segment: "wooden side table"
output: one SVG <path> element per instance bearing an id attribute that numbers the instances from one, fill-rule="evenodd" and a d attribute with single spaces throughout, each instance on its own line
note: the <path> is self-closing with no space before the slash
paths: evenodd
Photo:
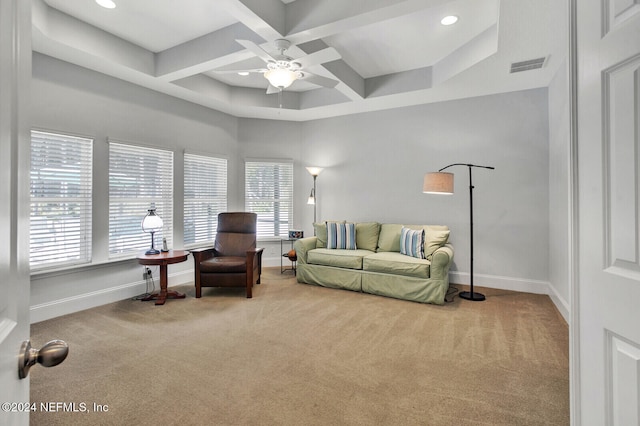
<path id="1" fill-rule="evenodd" d="M 180 299 L 185 298 L 185 294 L 167 290 L 168 282 L 168 265 L 170 264 L 179 263 L 187 260 L 189 253 L 188 251 L 178 250 L 168 250 L 170 251 L 154 255 L 147 255 L 143 253 L 137 256 L 139 264 L 144 265 L 157 265 L 160 269 L 160 292 L 154 293 L 142 299 L 143 301 L 156 300 L 155 305 L 163 305 L 168 298 L 173 299 Z"/>

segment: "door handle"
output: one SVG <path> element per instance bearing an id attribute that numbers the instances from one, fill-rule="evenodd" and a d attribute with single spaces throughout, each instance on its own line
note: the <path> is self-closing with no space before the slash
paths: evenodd
<path id="1" fill-rule="evenodd" d="M 30 368 L 37 363 L 45 367 L 50 367 L 55 366 L 63 362 L 66 358 L 68 354 L 69 348 L 67 343 L 61 340 L 53 340 L 47 343 L 39 350 L 31 347 L 30 340 L 25 340 L 22 344 L 19 356 L 18 374 L 20 379 L 24 379 L 28 376 Z"/>

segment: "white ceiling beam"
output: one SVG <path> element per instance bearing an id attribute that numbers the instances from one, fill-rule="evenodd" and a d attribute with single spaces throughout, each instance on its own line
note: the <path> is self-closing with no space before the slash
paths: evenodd
<path id="1" fill-rule="evenodd" d="M 203 75 L 195 75 L 175 81 L 172 84 L 192 92 L 187 96 L 191 99 L 197 99 L 199 103 L 205 103 L 212 99 L 220 100 L 224 101 L 227 105 L 233 108 L 245 108 L 249 107 L 260 108 L 280 108 L 279 100 L 282 100 L 282 108 L 292 110 L 298 110 L 300 102 L 300 93 L 287 91 L 282 93 L 281 99 L 276 95 L 267 95 L 264 89 L 249 88 L 243 87 L 232 87 L 213 79 Z"/>
<path id="2" fill-rule="evenodd" d="M 265 41 L 241 23 L 237 23 L 230 26 L 189 41 L 156 54 L 156 76 L 166 81 L 172 81 L 208 71 L 253 57 L 254 56 L 241 45 L 234 40 L 239 39 L 248 39 L 259 44 Z"/>
<path id="3" fill-rule="evenodd" d="M 317 74 L 338 80 L 341 82 L 334 88 L 350 100 L 362 100 L 365 96 L 365 82 L 363 77 L 361 76 L 346 63 L 342 60 L 338 60 L 315 66 L 309 71 L 313 72 L 315 67 L 324 71 Z M 301 52 L 300 56 L 317 52 L 328 47 L 322 40 L 317 39 L 312 41 L 293 47 Z"/>
<path id="4" fill-rule="evenodd" d="M 235 41 L 237 39 L 245 39 L 250 40 L 260 45 L 282 37 L 284 30 L 284 4 L 279 0 L 216 0 L 224 7 L 225 11 L 238 20 L 238 23 L 166 50 L 156 55 L 156 76 L 166 81 L 172 81 L 181 79 L 248 59 L 255 56 Z"/>
<path id="5" fill-rule="evenodd" d="M 308 54 L 321 49 L 317 45 L 321 38 L 404 15 L 410 14 L 447 3 L 452 0 L 387 0 L 372 2 L 338 2 L 331 0 L 298 0 L 286 6 L 287 38 L 295 44 L 307 42 L 302 49 Z M 366 80 L 343 61 L 335 61 L 322 66 L 341 82 L 336 89 L 352 101 L 363 100 L 367 95 Z M 387 90 L 393 93 L 406 90 L 408 82 L 407 75 L 403 74 L 395 78 L 388 76 L 370 83 L 371 87 L 387 82 L 391 84 Z M 425 85 L 431 87 L 431 74 L 429 70 L 428 78 L 421 78 L 417 85 L 421 87 Z"/>
<path id="6" fill-rule="evenodd" d="M 296 44 L 315 39 L 326 37 L 330 35 L 406 15 L 451 2 L 451 0 L 388 0 L 366 1 L 305 0 L 298 0 L 286 6 L 287 39 Z"/>
<path id="7" fill-rule="evenodd" d="M 438 85 L 483 60 L 498 52 L 498 23 L 490 27 L 456 50 L 452 52 L 440 61 L 433 65 L 433 84 Z"/>
<path id="8" fill-rule="evenodd" d="M 370 78 L 366 79 L 365 88 L 366 86 L 366 97 L 369 98 L 392 95 L 405 92 L 429 89 L 432 87 L 432 67 L 426 67 L 417 69 Z"/>
<path id="9" fill-rule="evenodd" d="M 281 38 L 285 35 L 285 4 L 278 0 L 215 0 L 224 6 L 225 11 L 249 28 L 265 40 L 272 41 Z"/>
<path id="10" fill-rule="evenodd" d="M 154 69 L 154 54 L 136 45 L 88 24 L 50 7 L 41 0 L 32 0 L 32 47 L 34 51 L 56 57 L 69 57 L 73 58 L 75 54 L 83 55 L 91 62 L 98 62 L 102 61 L 148 75 L 153 75 Z"/>

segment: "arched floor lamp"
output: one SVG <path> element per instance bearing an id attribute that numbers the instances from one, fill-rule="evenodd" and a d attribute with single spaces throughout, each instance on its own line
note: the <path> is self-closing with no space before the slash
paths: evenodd
<path id="1" fill-rule="evenodd" d="M 469 203 L 470 215 L 470 291 L 459 292 L 459 296 L 464 299 L 474 301 L 481 301 L 485 300 L 485 296 L 480 293 L 474 292 L 473 257 L 473 196 L 472 169 L 474 167 L 494 170 L 494 167 L 460 163 L 454 163 L 442 168 L 437 172 L 428 173 L 424 175 L 423 193 L 434 194 L 453 194 L 454 188 L 453 174 L 442 171 L 453 166 L 464 166 L 468 167 L 469 175 L 469 195 L 470 199 Z"/>

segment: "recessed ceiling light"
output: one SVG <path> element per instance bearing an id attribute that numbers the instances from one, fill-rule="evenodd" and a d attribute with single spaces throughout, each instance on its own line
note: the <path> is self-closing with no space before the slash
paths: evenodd
<path id="1" fill-rule="evenodd" d="M 103 7 L 108 9 L 112 9 L 116 7 L 116 4 L 111 0 L 95 0 L 97 4 Z"/>
<path id="2" fill-rule="evenodd" d="M 441 24 L 446 26 L 451 25 L 457 22 L 458 21 L 458 17 L 454 15 L 450 15 L 445 17 L 441 20 Z"/>
<path id="3" fill-rule="evenodd" d="M 249 72 L 244 71 L 242 72 L 238 72 L 238 75 L 243 76 L 248 76 L 249 74 Z"/>

